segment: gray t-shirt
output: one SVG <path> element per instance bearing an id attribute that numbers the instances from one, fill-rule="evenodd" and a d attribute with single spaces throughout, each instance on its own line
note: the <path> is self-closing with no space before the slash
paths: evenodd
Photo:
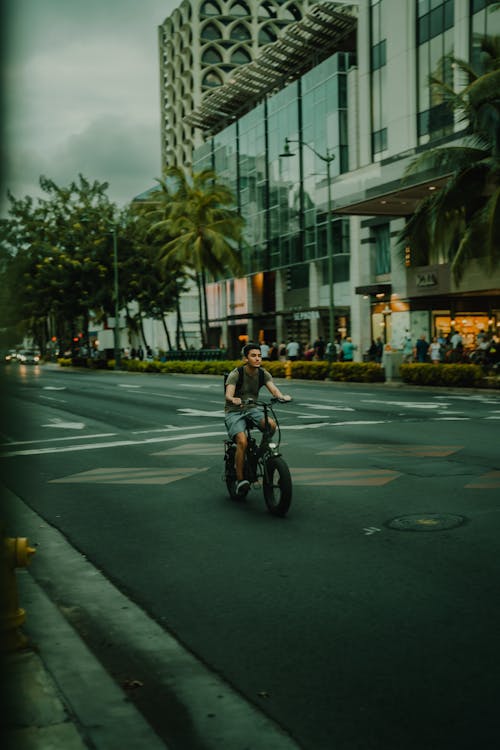
<path id="1" fill-rule="evenodd" d="M 257 369 L 254 376 L 250 376 L 244 367 L 241 390 L 236 389 L 235 396 L 239 397 L 245 402 L 249 397 L 257 401 L 259 392 L 259 373 Z M 229 374 L 226 381 L 226 386 L 232 384 L 237 385 L 239 377 L 239 373 L 238 368 L 234 368 Z M 236 411 L 241 411 L 242 407 L 226 402 L 225 407 L 225 412 Z M 264 374 L 264 385 L 271 381 L 272 377 L 268 371 L 263 368 L 260 368 Z M 247 409 L 256 408 L 252 405 L 243 406 L 243 410 Z"/>

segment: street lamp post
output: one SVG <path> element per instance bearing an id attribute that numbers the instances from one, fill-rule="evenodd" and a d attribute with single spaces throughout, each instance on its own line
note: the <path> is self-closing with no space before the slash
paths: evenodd
<path id="1" fill-rule="evenodd" d="M 119 290 L 118 267 L 117 234 L 116 227 L 112 226 L 113 248 L 114 283 L 114 306 L 115 314 L 114 337 L 114 349 L 115 369 L 121 369 L 121 351 L 120 340 L 119 317 Z"/>
<path id="2" fill-rule="evenodd" d="M 331 153 L 328 148 L 326 155 L 322 155 L 306 142 L 299 140 L 291 140 L 285 137 L 285 144 L 283 153 L 278 156 L 283 157 L 291 157 L 296 155 L 290 151 L 289 143 L 295 143 L 308 148 L 321 160 L 326 163 L 327 177 L 327 205 L 328 211 L 327 234 L 327 251 L 329 298 L 329 335 L 332 345 L 335 341 L 335 316 L 334 293 L 333 249 L 332 232 L 332 206 L 331 183 L 331 164 L 335 158 L 335 154 Z"/>

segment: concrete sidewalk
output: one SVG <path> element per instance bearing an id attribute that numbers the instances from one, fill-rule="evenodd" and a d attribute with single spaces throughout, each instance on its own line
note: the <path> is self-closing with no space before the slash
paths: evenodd
<path id="1" fill-rule="evenodd" d="M 6 659 L 6 705 L 1 712 L 9 750 L 161 750 L 299 750 L 293 739 L 255 706 L 250 703 L 201 662 L 143 610 L 123 594 L 107 579 L 56 530 L 9 490 L 3 496 L 8 536 L 28 537 L 29 543 L 37 548 L 28 569 L 17 569 L 16 577 L 20 606 L 26 610 L 26 620 L 21 629 L 29 641 L 29 648 L 8 655 Z M 125 686 L 113 678 L 81 635 L 82 626 L 87 635 L 92 631 L 116 643 L 122 656 L 140 668 L 149 684 L 143 688 L 160 706 L 161 729 L 155 723 L 158 717 L 143 698 L 136 708 L 133 686 Z"/>
<path id="2" fill-rule="evenodd" d="M 6 695 L 7 707 L 3 715 L 7 720 L 5 740 L 8 748 L 14 750 L 82 750 L 89 747 L 103 750 L 120 748 L 161 750 L 167 747 L 158 737 L 124 693 L 103 668 L 28 571 L 22 570 L 17 573 L 19 597 L 22 604 L 29 614 L 26 624 L 21 630 L 28 638 L 28 648 L 9 654 L 5 659 Z"/>

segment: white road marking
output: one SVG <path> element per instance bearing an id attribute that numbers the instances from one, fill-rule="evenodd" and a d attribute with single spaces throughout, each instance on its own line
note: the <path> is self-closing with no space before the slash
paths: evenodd
<path id="1" fill-rule="evenodd" d="M 35 440 L 23 441 L 14 441 L 6 443 L 9 447 L 16 445 L 26 445 L 38 443 L 44 443 L 57 442 L 97 438 L 101 439 L 107 437 L 113 437 L 118 433 L 102 433 L 100 434 L 94 434 L 82 436 L 83 435 L 76 435 L 64 437 L 51 438 L 47 438 Z"/>
<path id="2" fill-rule="evenodd" d="M 377 399 L 365 399 L 360 402 L 365 403 L 374 403 L 380 405 L 389 405 L 412 409 L 444 409 L 448 406 L 445 402 L 435 403 L 428 403 L 396 401 L 385 401 Z"/>
<path id="3" fill-rule="evenodd" d="M 207 471 L 209 467 L 197 468 L 161 468 L 149 467 L 143 468 L 120 467 L 116 468 L 103 468 L 91 470 L 48 481 L 51 483 L 71 483 L 114 484 L 162 485 L 188 478 L 198 473 Z"/>
<path id="4" fill-rule="evenodd" d="M 470 421 L 470 417 L 454 417 L 450 416 L 452 417 L 436 417 L 431 420 L 432 421 Z"/>
<path id="5" fill-rule="evenodd" d="M 67 403 L 67 400 L 48 396 L 41 394 L 40 399 L 48 400 L 49 401 L 59 403 Z"/>
<path id="6" fill-rule="evenodd" d="M 355 409 L 350 407 L 331 405 L 326 405 L 306 403 L 300 403 L 299 406 L 320 410 L 343 411 L 355 411 Z"/>
<path id="7" fill-rule="evenodd" d="M 206 411 L 188 408 L 180 408 L 176 410 L 186 416 L 200 416 L 214 418 L 219 417 L 224 418 L 224 410 L 216 411 Z"/>
<path id="8" fill-rule="evenodd" d="M 66 386 L 43 386 L 43 390 L 52 390 L 57 391 L 66 390 Z"/>
<path id="9" fill-rule="evenodd" d="M 135 389 L 139 389 L 143 387 L 142 386 L 137 384 L 120 384 L 122 383 L 118 384 L 118 387 L 123 388 Z"/>
<path id="10" fill-rule="evenodd" d="M 200 439 L 200 432 L 197 433 L 167 437 L 149 438 L 145 440 L 124 440 L 111 442 L 101 443 L 86 444 L 64 447 L 45 448 L 16 451 L 11 451 L 3 454 L 2 457 L 10 457 L 22 455 L 38 455 L 62 452 L 73 452 L 87 450 L 101 450 L 105 448 L 127 447 L 137 445 L 144 445 L 177 440 Z M 204 433 L 202 437 L 223 436 L 227 436 L 226 430 L 214 432 Z"/>
<path id="11" fill-rule="evenodd" d="M 79 430 L 85 428 L 85 423 L 81 422 L 64 422 L 58 418 L 52 418 L 49 424 L 40 425 L 43 427 L 47 427 L 67 429 L 77 429 Z"/>
<path id="12" fill-rule="evenodd" d="M 363 530 L 365 533 L 365 535 L 373 535 L 374 533 L 382 531 L 380 530 L 382 529 L 375 527 L 367 527 L 369 528 L 364 528 Z"/>

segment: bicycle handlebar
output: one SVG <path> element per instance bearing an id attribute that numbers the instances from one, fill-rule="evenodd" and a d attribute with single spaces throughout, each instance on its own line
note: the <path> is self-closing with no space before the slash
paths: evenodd
<path id="1" fill-rule="evenodd" d="M 278 397 L 273 396 L 269 401 L 261 401 L 250 398 L 243 402 L 242 401 L 242 405 L 250 405 L 252 404 L 258 406 L 268 406 L 271 404 L 278 403 L 283 404 L 290 403 L 293 399 L 282 399 Z"/>

